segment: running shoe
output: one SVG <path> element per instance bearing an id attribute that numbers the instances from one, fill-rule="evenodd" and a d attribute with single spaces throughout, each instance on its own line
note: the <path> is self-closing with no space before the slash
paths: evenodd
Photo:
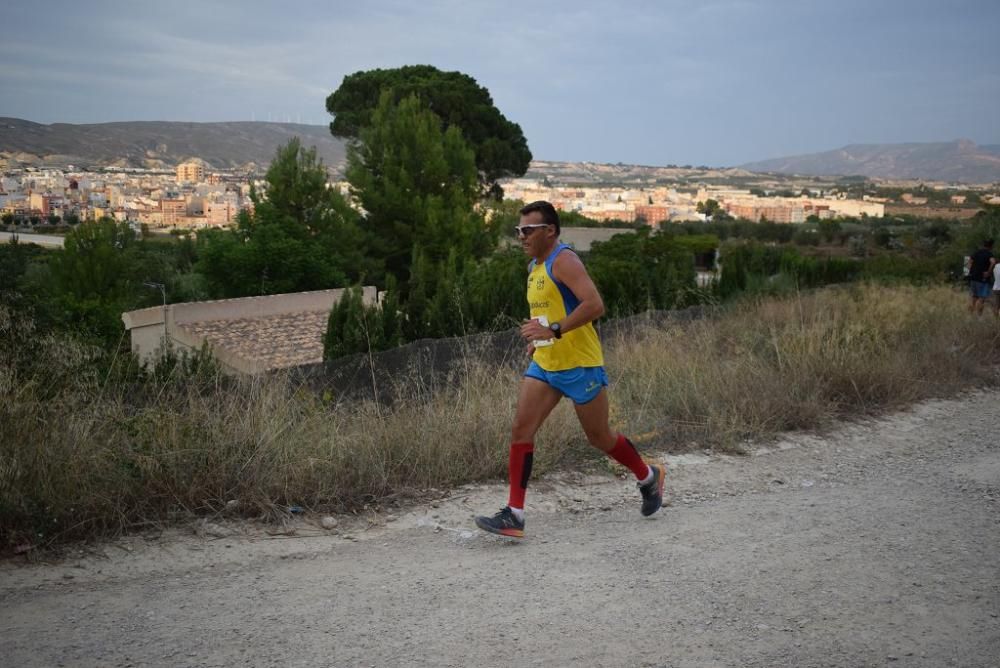
<path id="1" fill-rule="evenodd" d="M 642 501 L 641 514 L 644 516 L 649 516 L 657 512 L 662 506 L 662 500 L 665 478 L 665 465 L 656 463 L 647 465 L 653 472 L 653 479 L 645 485 L 637 483 L 642 496 Z"/>
<path id="2" fill-rule="evenodd" d="M 476 516 L 475 521 L 476 525 L 482 530 L 499 535 L 515 538 L 523 538 L 524 534 L 524 521 L 517 518 L 507 505 L 495 515 L 491 517 L 481 516 Z"/>

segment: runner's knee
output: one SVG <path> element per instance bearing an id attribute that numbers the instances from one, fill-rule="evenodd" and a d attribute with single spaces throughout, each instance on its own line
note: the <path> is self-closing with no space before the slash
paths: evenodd
<path id="1" fill-rule="evenodd" d="M 511 438 L 512 442 L 532 442 L 538 427 L 535 421 L 525 417 L 517 416 L 514 421 L 511 431 Z"/>
<path id="2" fill-rule="evenodd" d="M 585 434 L 589 442 L 592 446 L 602 450 L 606 450 L 613 445 L 616 439 L 616 435 L 610 430 L 610 427 L 606 426 L 605 427 L 591 428 L 590 429 L 584 428 Z"/>

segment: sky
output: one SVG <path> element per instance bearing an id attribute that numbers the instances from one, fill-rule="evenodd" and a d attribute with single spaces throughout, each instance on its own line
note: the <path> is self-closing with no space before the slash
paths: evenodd
<path id="1" fill-rule="evenodd" d="M 349 73 L 419 63 L 467 73 L 488 89 L 501 113 L 521 126 L 536 159 L 551 160 L 728 166 L 755 160 L 828 150 L 849 144 L 948 141 L 964 137 L 981 144 L 1000 144 L 1000 2 L 993 0 L 662 0 L 491 2 L 474 0 L 368 1 L 90 0 L 83 2 L 4 0 L 0 52 L 0 115 L 39 122 L 89 123 L 132 120 L 208 121 L 269 120 L 327 124 L 325 99 Z"/>

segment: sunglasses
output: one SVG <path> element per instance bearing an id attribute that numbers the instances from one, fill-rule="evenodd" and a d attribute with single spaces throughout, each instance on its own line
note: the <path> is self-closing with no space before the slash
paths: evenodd
<path id="1" fill-rule="evenodd" d="M 549 226 L 546 224 L 536 224 L 530 225 L 515 226 L 514 230 L 516 235 L 521 238 L 525 238 L 531 235 L 536 229 L 543 228 Z"/>

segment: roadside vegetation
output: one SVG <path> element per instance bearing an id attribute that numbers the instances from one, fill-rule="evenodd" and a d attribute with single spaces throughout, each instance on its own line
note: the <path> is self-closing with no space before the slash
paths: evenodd
<path id="1" fill-rule="evenodd" d="M 401 373 L 394 405 L 325 400 L 284 374 L 237 378 L 224 376 L 205 358 L 143 373 L 124 353 L 104 371 L 94 364 L 102 352 L 66 334 L 37 335 L 31 324 L 5 309 L 0 314 L 4 345 L 0 356 L 0 507 L 0 545 L 35 545 L 114 534 L 201 515 L 275 518 L 294 505 L 321 512 L 354 509 L 470 481 L 501 477 L 506 469 L 505 449 L 521 368 L 488 366 L 471 355 L 460 359 L 461 372 L 444 384 Z M 877 413 L 909 402 L 996 383 L 998 328 L 992 318 L 972 319 L 953 288 L 861 285 L 739 301 L 708 318 L 666 328 L 642 325 L 607 342 L 615 428 L 644 435 L 641 448 L 674 451 L 703 446 L 732 451 L 785 430 L 821 428 L 835 418 Z M 587 448 L 568 406 L 560 406 L 539 437 L 538 472 L 586 455 Z M 9 346 L 11 339 L 32 340 L 29 346 Z"/>

